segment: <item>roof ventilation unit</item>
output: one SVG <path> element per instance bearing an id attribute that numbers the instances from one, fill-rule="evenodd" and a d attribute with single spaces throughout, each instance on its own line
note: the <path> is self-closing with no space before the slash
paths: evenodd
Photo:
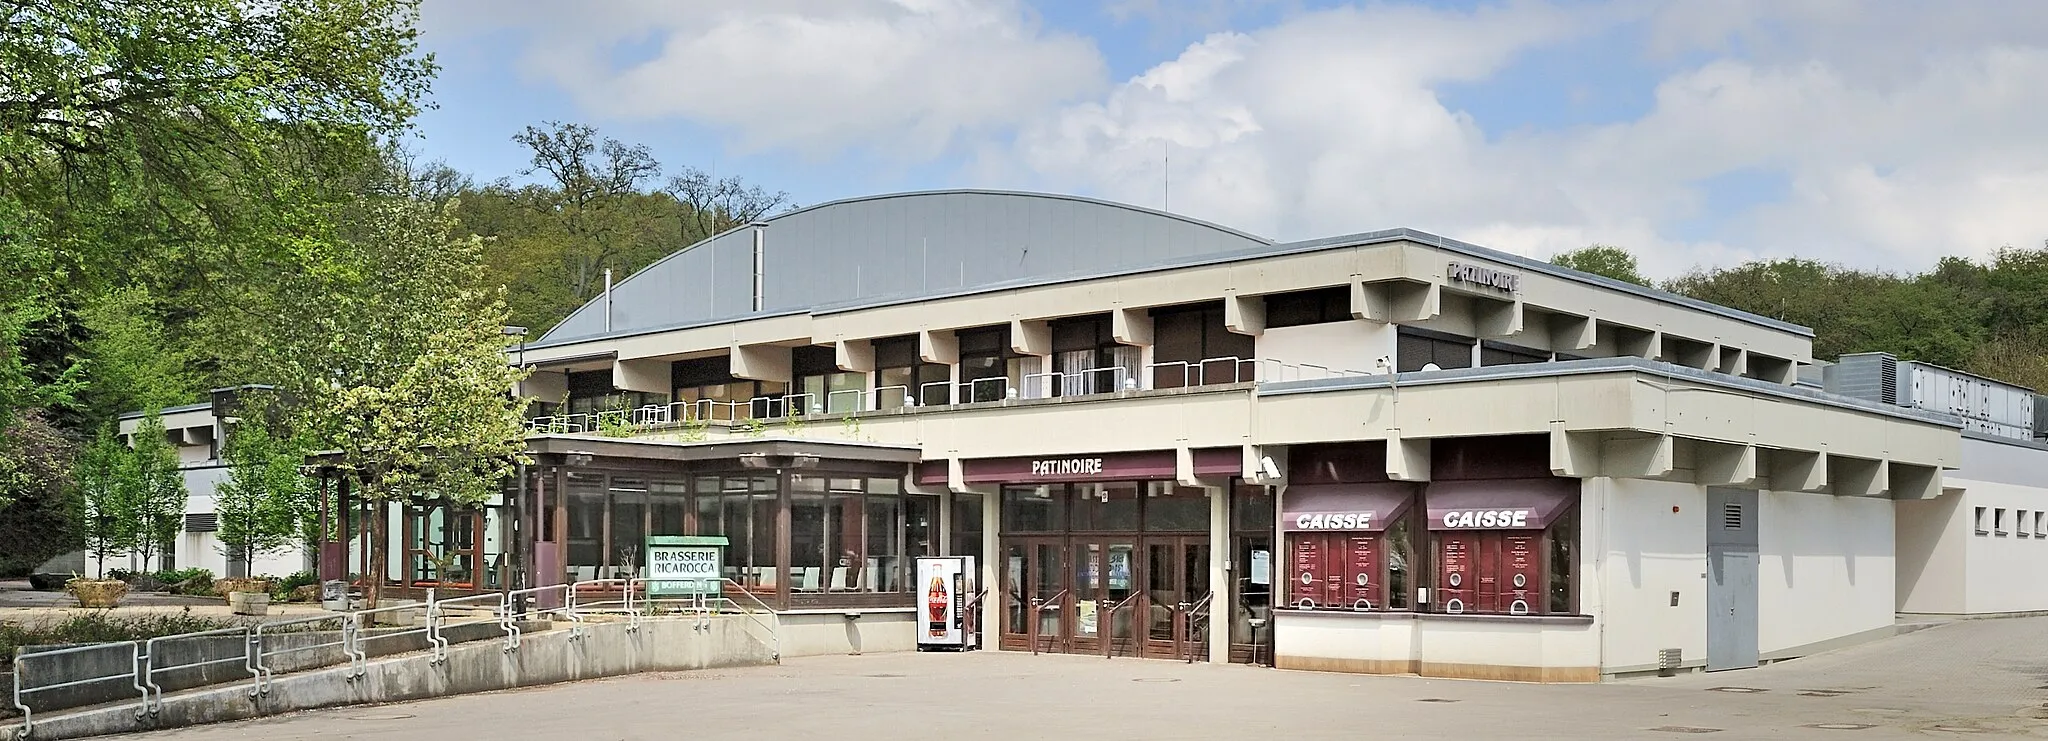
<path id="1" fill-rule="evenodd" d="M 1892 405 L 1899 405 L 1898 358 L 1887 353 L 1860 353 L 1841 356 L 1836 364 L 1825 368 L 1823 385 L 1826 392 Z"/>

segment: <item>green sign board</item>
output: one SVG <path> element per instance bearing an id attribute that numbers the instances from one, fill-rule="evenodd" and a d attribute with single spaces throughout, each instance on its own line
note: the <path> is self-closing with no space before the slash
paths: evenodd
<path id="1" fill-rule="evenodd" d="M 722 554 L 729 540 L 721 536 L 651 536 L 646 539 L 648 572 L 647 594 L 654 597 L 673 596 L 716 595 L 722 592 Z"/>

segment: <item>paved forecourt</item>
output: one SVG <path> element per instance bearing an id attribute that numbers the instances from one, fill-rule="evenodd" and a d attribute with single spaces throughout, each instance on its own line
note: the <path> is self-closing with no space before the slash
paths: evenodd
<path id="1" fill-rule="evenodd" d="M 1540 685 L 1329 674 L 1150 660 L 999 653 L 866 655 L 792 659 L 782 666 L 650 675 L 377 707 L 347 708 L 142 735 L 166 739 L 445 738 L 802 738 L 860 740 L 996 738 L 1095 739 L 1398 738 L 1636 739 L 1676 737 L 1853 739 L 2048 737 L 2048 640 L 2048 617 L 1959 622 L 1829 654 L 1752 670 L 1589 685 Z"/>

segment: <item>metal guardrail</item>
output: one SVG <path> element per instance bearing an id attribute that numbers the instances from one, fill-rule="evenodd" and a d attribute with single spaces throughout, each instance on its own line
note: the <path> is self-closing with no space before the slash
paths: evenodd
<path id="1" fill-rule="evenodd" d="M 339 661 L 311 664 L 301 668 L 347 663 L 350 681 L 367 675 L 368 643 L 421 634 L 434 664 L 446 662 L 450 643 L 444 632 L 454 626 L 495 623 L 504 634 L 503 651 L 518 652 L 523 634 L 517 623 L 523 618 L 559 614 L 572 623 L 571 639 L 580 638 L 586 618 L 600 614 L 626 614 L 630 631 L 637 631 L 643 619 L 673 615 L 698 620 L 702 630 L 718 615 L 742 615 L 766 633 L 758 638 L 768 645 L 775 660 L 781 659 L 779 620 L 771 607 L 730 579 L 719 579 L 721 593 L 676 600 L 646 600 L 647 579 L 597 580 L 441 599 L 429 588 L 426 601 L 145 639 L 38 650 L 34 646 L 15 649 L 13 706 L 22 713 L 22 734 L 32 733 L 35 712 L 30 702 L 37 694 L 92 684 L 128 681 L 137 696 L 134 713 L 138 719 L 161 711 L 164 688 L 157 680 L 168 672 L 239 663 L 248 674 L 251 698 L 266 694 L 277 668 L 273 658 L 337 647 L 342 652 Z M 126 653 L 121 669 L 79 677 L 63 676 L 65 663 L 55 659 L 91 652 Z M 200 653 L 195 660 L 173 663 L 164 648 L 184 641 L 239 638 L 243 649 L 234 655 Z M 418 626 L 376 631 L 377 618 L 411 612 L 421 612 Z M 541 608 L 528 604 L 551 598 L 559 607 Z M 328 624 L 336 626 L 332 639 L 318 627 Z M 744 594 L 753 606 L 732 598 L 729 594 Z M 583 592 L 597 592 L 598 599 L 579 599 Z M 57 681 L 36 683 L 44 675 Z"/>
<path id="2" fill-rule="evenodd" d="M 1161 388 L 1183 388 L 1252 382 L 1256 383 L 1364 376 L 1373 374 L 1309 363 L 1288 363 L 1278 359 L 1225 356 L 1198 360 L 1148 363 L 1141 367 L 1109 366 L 1064 372 L 1052 371 L 1022 375 L 1014 385 L 1007 376 L 955 381 L 934 381 L 917 385 L 897 384 L 868 389 L 843 389 L 819 395 L 808 392 L 734 400 L 701 399 L 623 409 L 542 416 L 527 420 L 528 431 L 543 434 L 599 434 L 622 429 L 633 432 L 695 424 L 727 430 L 777 420 L 992 401 L 1092 395 Z M 1178 372 L 1178 382 L 1163 379 Z"/>
<path id="3" fill-rule="evenodd" d="M 1031 618 L 1029 626 L 1029 638 L 1033 655 L 1039 654 L 1038 641 L 1042 619 L 1041 614 L 1046 609 L 1060 609 L 1069 590 L 1063 589 L 1047 598 L 1031 598 L 1029 607 Z"/>

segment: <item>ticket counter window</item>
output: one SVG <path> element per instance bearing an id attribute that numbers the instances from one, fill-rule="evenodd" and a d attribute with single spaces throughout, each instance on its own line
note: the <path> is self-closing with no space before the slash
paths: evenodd
<path id="1" fill-rule="evenodd" d="M 1425 494 L 1436 565 L 1431 592 L 1431 610 L 1451 614 L 1565 614 L 1573 611 L 1571 564 L 1574 552 L 1576 480 L 1566 479 L 1435 482 Z"/>
<path id="2" fill-rule="evenodd" d="M 1413 563 L 1412 527 L 1409 523 L 1415 488 L 1407 484 L 1377 483 L 1369 484 L 1296 485 L 1283 494 L 1281 525 L 1286 537 L 1287 576 L 1284 594 L 1288 608 L 1306 610 L 1375 611 L 1409 609 L 1407 596 Z"/>

